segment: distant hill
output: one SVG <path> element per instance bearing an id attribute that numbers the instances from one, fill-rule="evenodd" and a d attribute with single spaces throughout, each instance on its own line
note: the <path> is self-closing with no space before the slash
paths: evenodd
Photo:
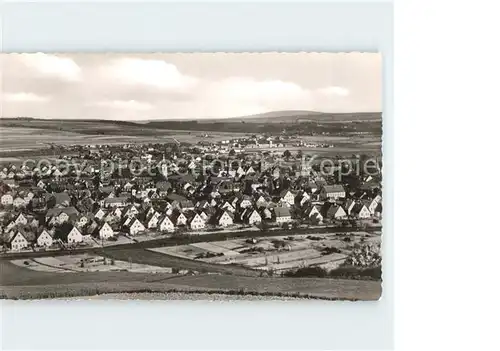
<path id="1" fill-rule="evenodd" d="M 276 111 L 272 112 L 240 117 L 232 118 L 229 120 L 242 121 L 249 123 L 283 123 L 306 122 L 332 122 L 376 120 L 381 119 L 381 113 L 373 112 L 375 113 L 329 113 L 313 111 L 300 111 Z"/>
<path id="2" fill-rule="evenodd" d="M 326 114 L 328 113 L 315 111 L 299 110 L 287 110 L 283 111 L 274 111 L 252 115 L 242 116 L 238 118 L 263 118 L 282 117 L 293 116 L 293 117 L 306 115 L 307 116 L 317 116 Z"/>
<path id="3" fill-rule="evenodd" d="M 338 133 L 370 131 L 381 134 L 381 112 L 367 113 L 327 113 L 312 111 L 300 111 L 277 111 L 241 117 L 227 118 L 189 120 L 185 119 L 174 119 L 135 121 L 121 121 L 97 119 L 43 119 L 22 117 L 18 118 L 0 118 L 0 127 L 9 127 L 34 128 L 49 130 L 73 132 L 90 135 L 121 135 L 140 136 L 163 135 L 184 131 L 202 131 L 248 133 L 279 133 L 286 129 L 288 132 L 301 134 L 320 133 L 326 132 L 331 133 Z M 355 126 L 360 123 L 364 126 Z"/>
<path id="4" fill-rule="evenodd" d="M 309 122 L 316 122 L 320 121 L 325 123 L 332 122 L 359 121 L 365 121 L 380 120 L 382 116 L 381 112 L 376 112 L 368 113 L 364 112 L 360 113 L 330 113 L 314 111 L 300 110 L 287 110 L 283 111 L 274 111 L 265 113 L 250 115 L 236 117 L 216 118 L 184 119 L 177 118 L 165 119 L 158 119 L 143 121 L 136 121 L 140 124 L 175 121 L 180 122 L 195 122 L 199 124 L 208 123 L 239 123 L 243 122 L 248 123 L 286 123 Z"/>

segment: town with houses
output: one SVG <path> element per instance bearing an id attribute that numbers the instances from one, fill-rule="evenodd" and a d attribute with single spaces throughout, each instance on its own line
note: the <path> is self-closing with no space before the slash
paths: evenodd
<path id="1" fill-rule="evenodd" d="M 166 143 L 143 143 L 119 145 L 77 145 L 69 146 L 53 145 L 40 153 L 45 155 L 20 162 L 2 162 L 0 166 L 0 238 L 3 252 L 11 252 L 68 249 L 92 246 L 112 245 L 121 237 L 132 239 L 142 236 L 154 238 L 159 235 L 196 235 L 251 227 L 257 230 L 290 229 L 302 226 L 379 226 L 382 212 L 382 199 L 380 167 L 370 172 L 363 170 L 344 174 L 339 157 L 324 163 L 331 167 L 321 167 L 321 157 L 311 163 L 305 162 L 307 147 L 319 149 L 326 146 L 296 140 L 292 142 L 281 136 L 255 135 L 247 138 L 213 141 L 201 141 L 195 144 L 181 143 L 176 140 Z M 352 155 L 347 160 L 363 164 L 364 155 Z"/>

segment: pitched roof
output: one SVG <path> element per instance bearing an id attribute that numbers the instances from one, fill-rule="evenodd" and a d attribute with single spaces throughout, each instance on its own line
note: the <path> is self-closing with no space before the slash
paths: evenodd
<path id="1" fill-rule="evenodd" d="M 172 201 L 177 201 L 179 202 L 187 200 L 187 198 L 181 195 L 174 193 L 170 193 L 167 198 Z"/>
<path id="2" fill-rule="evenodd" d="M 41 233 L 38 233 L 37 238 L 38 239 L 44 232 L 48 234 L 51 237 L 53 237 L 54 233 L 45 229 L 39 232 Z"/>
<path id="3" fill-rule="evenodd" d="M 285 195 L 289 192 L 292 193 L 292 194 L 293 196 L 293 192 L 292 192 L 288 189 L 285 189 L 280 192 L 280 196 L 282 197 L 287 196 Z"/>
<path id="4" fill-rule="evenodd" d="M 65 202 L 69 202 L 72 200 L 67 192 L 60 192 L 62 193 L 57 193 L 53 194 L 54 199 L 55 197 L 56 204 L 61 204 Z"/>
<path id="5" fill-rule="evenodd" d="M 122 203 L 126 202 L 128 198 L 126 197 L 115 197 L 111 198 L 108 198 L 104 199 L 104 203 L 106 204 L 117 203 Z"/>
<path id="6" fill-rule="evenodd" d="M 285 207 L 275 207 L 274 210 L 276 217 L 287 217 L 291 216 L 289 208 Z"/>
<path id="7" fill-rule="evenodd" d="M 345 190 L 343 186 L 339 184 L 334 184 L 336 185 L 326 185 L 324 186 L 325 192 L 329 193 L 336 192 L 345 192 Z"/>
<path id="8" fill-rule="evenodd" d="M 58 215 L 61 213 L 66 213 L 68 216 L 77 215 L 79 214 L 78 210 L 74 207 L 70 206 L 71 207 L 59 208 L 52 208 L 47 211 L 46 216 L 46 217 L 50 217 Z"/>

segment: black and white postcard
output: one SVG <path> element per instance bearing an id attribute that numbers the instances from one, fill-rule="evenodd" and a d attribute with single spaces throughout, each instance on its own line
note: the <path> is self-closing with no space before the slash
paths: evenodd
<path id="1" fill-rule="evenodd" d="M 330 300 L 378 300 L 382 294 L 383 189 L 382 184 L 382 56 L 377 53 L 275 53 L 77 54 L 2 54 L 3 74 L 0 162 L 0 294 L 3 299 L 277 300 L 319 299 Z"/>

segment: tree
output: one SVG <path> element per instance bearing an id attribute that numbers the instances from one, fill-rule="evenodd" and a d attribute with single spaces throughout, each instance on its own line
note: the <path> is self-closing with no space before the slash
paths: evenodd
<path id="1" fill-rule="evenodd" d="M 66 222 L 61 225 L 56 227 L 55 231 L 54 236 L 55 239 L 59 239 L 63 241 L 67 241 L 67 237 L 69 233 L 72 229 L 73 227 L 71 223 Z"/>
<path id="2" fill-rule="evenodd" d="M 236 153 L 234 149 L 231 149 L 229 153 L 229 156 L 234 156 Z"/>

